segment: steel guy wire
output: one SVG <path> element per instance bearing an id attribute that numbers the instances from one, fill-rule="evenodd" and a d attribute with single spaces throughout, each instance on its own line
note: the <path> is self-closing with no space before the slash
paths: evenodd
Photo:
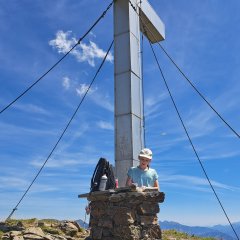
<path id="1" fill-rule="evenodd" d="M 40 77 L 31 85 L 25 90 L 17 97 L 6 106 L 0 111 L 0 114 L 4 112 L 6 110 L 12 105 L 19 99 L 24 95 L 32 88 L 41 80 L 52 70 L 67 56 L 72 52 L 72 50 L 76 48 L 80 43 L 91 31 L 106 14 L 107 12 L 111 7 L 113 4 L 113 0 L 108 6 L 106 9 L 94 23 L 81 38 L 79 38 L 78 42 L 62 57 L 50 68 Z"/>
<path id="2" fill-rule="evenodd" d="M 75 111 L 74 112 L 71 117 L 65 128 L 61 134 L 57 142 L 52 149 L 50 153 L 41 167 L 34 178 L 29 186 L 22 196 L 21 198 L 5 221 L 9 220 L 13 214 L 17 209 L 19 205 L 22 201 L 33 184 L 36 180 L 39 175 L 48 161 L 58 145 L 64 135 L 71 123 L 73 119 L 77 113 L 81 105 L 89 91 L 96 78 L 102 67 L 112 47 L 114 41 L 112 41 L 102 61 L 93 78 L 91 82 L 83 96 Z"/>
<path id="3" fill-rule="evenodd" d="M 164 75 L 161 67 L 158 60 L 152 45 L 149 41 L 154 57 L 158 66 L 160 72 L 164 81 L 165 85 L 167 89 L 173 104 L 179 118 L 186 134 L 194 152 L 204 173 L 207 180 L 209 184 L 223 211 L 228 221 L 238 240 L 239 240 L 238 234 L 236 232 L 225 210 L 222 203 L 217 194 L 206 171 L 198 154 L 193 143 L 186 127 L 184 123 L 182 118 L 175 101 L 169 87 L 166 79 Z"/>
<path id="4" fill-rule="evenodd" d="M 175 62 L 173 59 L 162 46 L 159 42 L 156 41 L 157 43 L 166 55 L 171 61 L 174 65 L 188 82 L 199 95 L 207 104 L 217 115 L 228 127 L 239 139 L 240 137 L 240 133 L 239 135 L 235 129 L 234 131 L 234 129 L 221 115 L 212 105 L 204 96 L 190 80 L 184 73 L 180 68 Z M 129 2 L 131 6 L 137 14 L 139 16 L 140 20 L 144 27 L 148 30 L 152 37 L 156 40 L 156 39 L 154 35 L 147 25 L 147 24 L 144 23 L 141 16 L 137 11 L 136 7 L 134 7 L 134 6 L 130 0 L 129 1 Z"/>
<path id="5" fill-rule="evenodd" d="M 204 167 L 193 144 L 186 128 L 184 124 L 180 114 L 173 98 L 170 90 L 167 83 L 162 71 L 151 43 L 149 42 L 154 55 L 155 59 L 157 63 L 162 76 L 164 80 L 165 84 L 170 96 L 175 108 L 178 115 L 180 119 L 186 133 L 193 149 L 198 159 L 202 169 L 209 183 L 211 188 L 212 188 L 213 192 L 219 203 L 229 223 L 238 240 L 239 240 L 238 234 L 236 232 L 225 210 L 216 192 L 211 183 L 210 179 L 209 179 Z M 134 7 L 130 0 L 129 1 L 129 2 L 131 6 L 138 15 L 143 25 L 143 30 L 146 26 L 146 28 L 154 38 L 156 41 L 156 39 L 151 31 L 146 24 L 144 24 L 141 17 L 137 11 L 136 7 Z M 230 129 L 234 131 L 235 135 L 236 133 L 238 137 L 239 135 L 230 127 Z M 221 116 L 220 118 L 226 123 L 226 122 Z M 217 113 L 214 108 L 211 107 L 216 113 Z M 220 116 L 219 113 L 218 116 Z M 159 43 L 158 44 L 161 46 Z M 228 123 L 227 125 L 229 126 Z"/>

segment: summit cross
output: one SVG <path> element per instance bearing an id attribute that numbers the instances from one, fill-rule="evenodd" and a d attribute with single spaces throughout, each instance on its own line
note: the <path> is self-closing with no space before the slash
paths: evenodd
<path id="1" fill-rule="evenodd" d="M 130 167 L 138 165 L 138 154 L 141 149 L 145 147 L 144 139 L 143 118 L 143 105 L 142 82 L 142 78 L 140 40 L 140 31 L 153 43 L 161 41 L 165 39 L 165 27 L 163 23 L 147 0 L 115 0 L 114 5 L 114 92 L 115 99 L 114 108 L 115 134 L 115 172 L 119 182 L 119 186 L 124 187 L 127 176 L 127 172 Z"/>

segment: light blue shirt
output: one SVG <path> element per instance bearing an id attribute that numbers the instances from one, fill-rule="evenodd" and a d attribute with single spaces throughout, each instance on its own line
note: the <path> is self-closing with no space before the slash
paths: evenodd
<path id="1" fill-rule="evenodd" d="M 157 172 L 153 169 L 151 168 L 144 170 L 138 167 L 131 167 L 128 171 L 128 177 L 130 177 L 133 183 L 137 183 L 138 185 L 138 187 L 146 186 L 147 187 L 153 187 L 154 185 L 154 183 L 158 178 Z"/>

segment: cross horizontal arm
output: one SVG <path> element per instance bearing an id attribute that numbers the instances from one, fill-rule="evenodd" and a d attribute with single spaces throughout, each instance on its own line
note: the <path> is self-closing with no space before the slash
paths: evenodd
<path id="1" fill-rule="evenodd" d="M 147 0 L 142 0 L 140 4 L 140 13 L 139 11 L 140 19 L 140 24 L 141 30 L 146 37 L 152 42 L 150 43 L 155 43 L 161 41 L 165 39 L 165 25 L 157 14 Z"/>

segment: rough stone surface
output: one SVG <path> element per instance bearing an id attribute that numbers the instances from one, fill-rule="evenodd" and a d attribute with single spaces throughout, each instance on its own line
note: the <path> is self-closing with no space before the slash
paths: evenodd
<path id="1" fill-rule="evenodd" d="M 77 226 L 71 222 L 65 222 L 61 223 L 60 227 L 63 231 L 63 232 L 72 237 L 76 235 L 79 230 Z"/>
<path id="2" fill-rule="evenodd" d="M 157 214 L 160 210 L 158 204 L 164 201 L 164 194 L 155 190 L 146 192 L 142 191 L 128 191 L 125 188 L 123 192 L 97 192 L 91 193 L 87 196 L 89 201 L 91 201 L 91 215 L 90 228 L 91 226 L 90 234 L 91 240 L 158 240 L 162 238 L 160 226 L 158 224 Z"/>
<path id="3" fill-rule="evenodd" d="M 14 236 L 13 235 L 12 240 L 24 240 L 23 236 Z"/>
<path id="4" fill-rule="evenodd" d="M 39 220 L 36 219 L 32 220 L 19 220 L 21 221 L 12 220 L 6 223 L 0 222 L 0 228 L 3 233 L 2 238 L 0 235 L 1 240 L 83 240 L 89 235 L 89 231 L 83 229 L 74 221 L 69 221 L 47 220 Z M 21 230 L 15 230 L 21 228 Z"/>
<path id="5" fill-rule="evenodd" d="M 141 215 L 148 215 L 148 214 L 152 215 L 154 212 L 155 214 L 159 213 L 160 209 L 159 210 L 159 205 L 156 203 L 149 204 L 148 202 L 143 202 L 143 203 L 139 205 L 138 209 L 138 213 Z"/>
<path id="6" fill-rule="evenodd" d="M 32 234 L 42 237 L 44 236 L 44 234 L 41 228 L 39 227 L 30 227 L 25 230 L 23 232 L 24 235 L 31 234 Z"/>
<path id="7" fill-rule="evenodd" d="M 151 216 L 140 216 L 140 224 L 142 225 L 146 225 L 144 226 L 149 225 L 156 225 L 158 222 L 157 216 L 153 216 L 149 215 Z"/>

